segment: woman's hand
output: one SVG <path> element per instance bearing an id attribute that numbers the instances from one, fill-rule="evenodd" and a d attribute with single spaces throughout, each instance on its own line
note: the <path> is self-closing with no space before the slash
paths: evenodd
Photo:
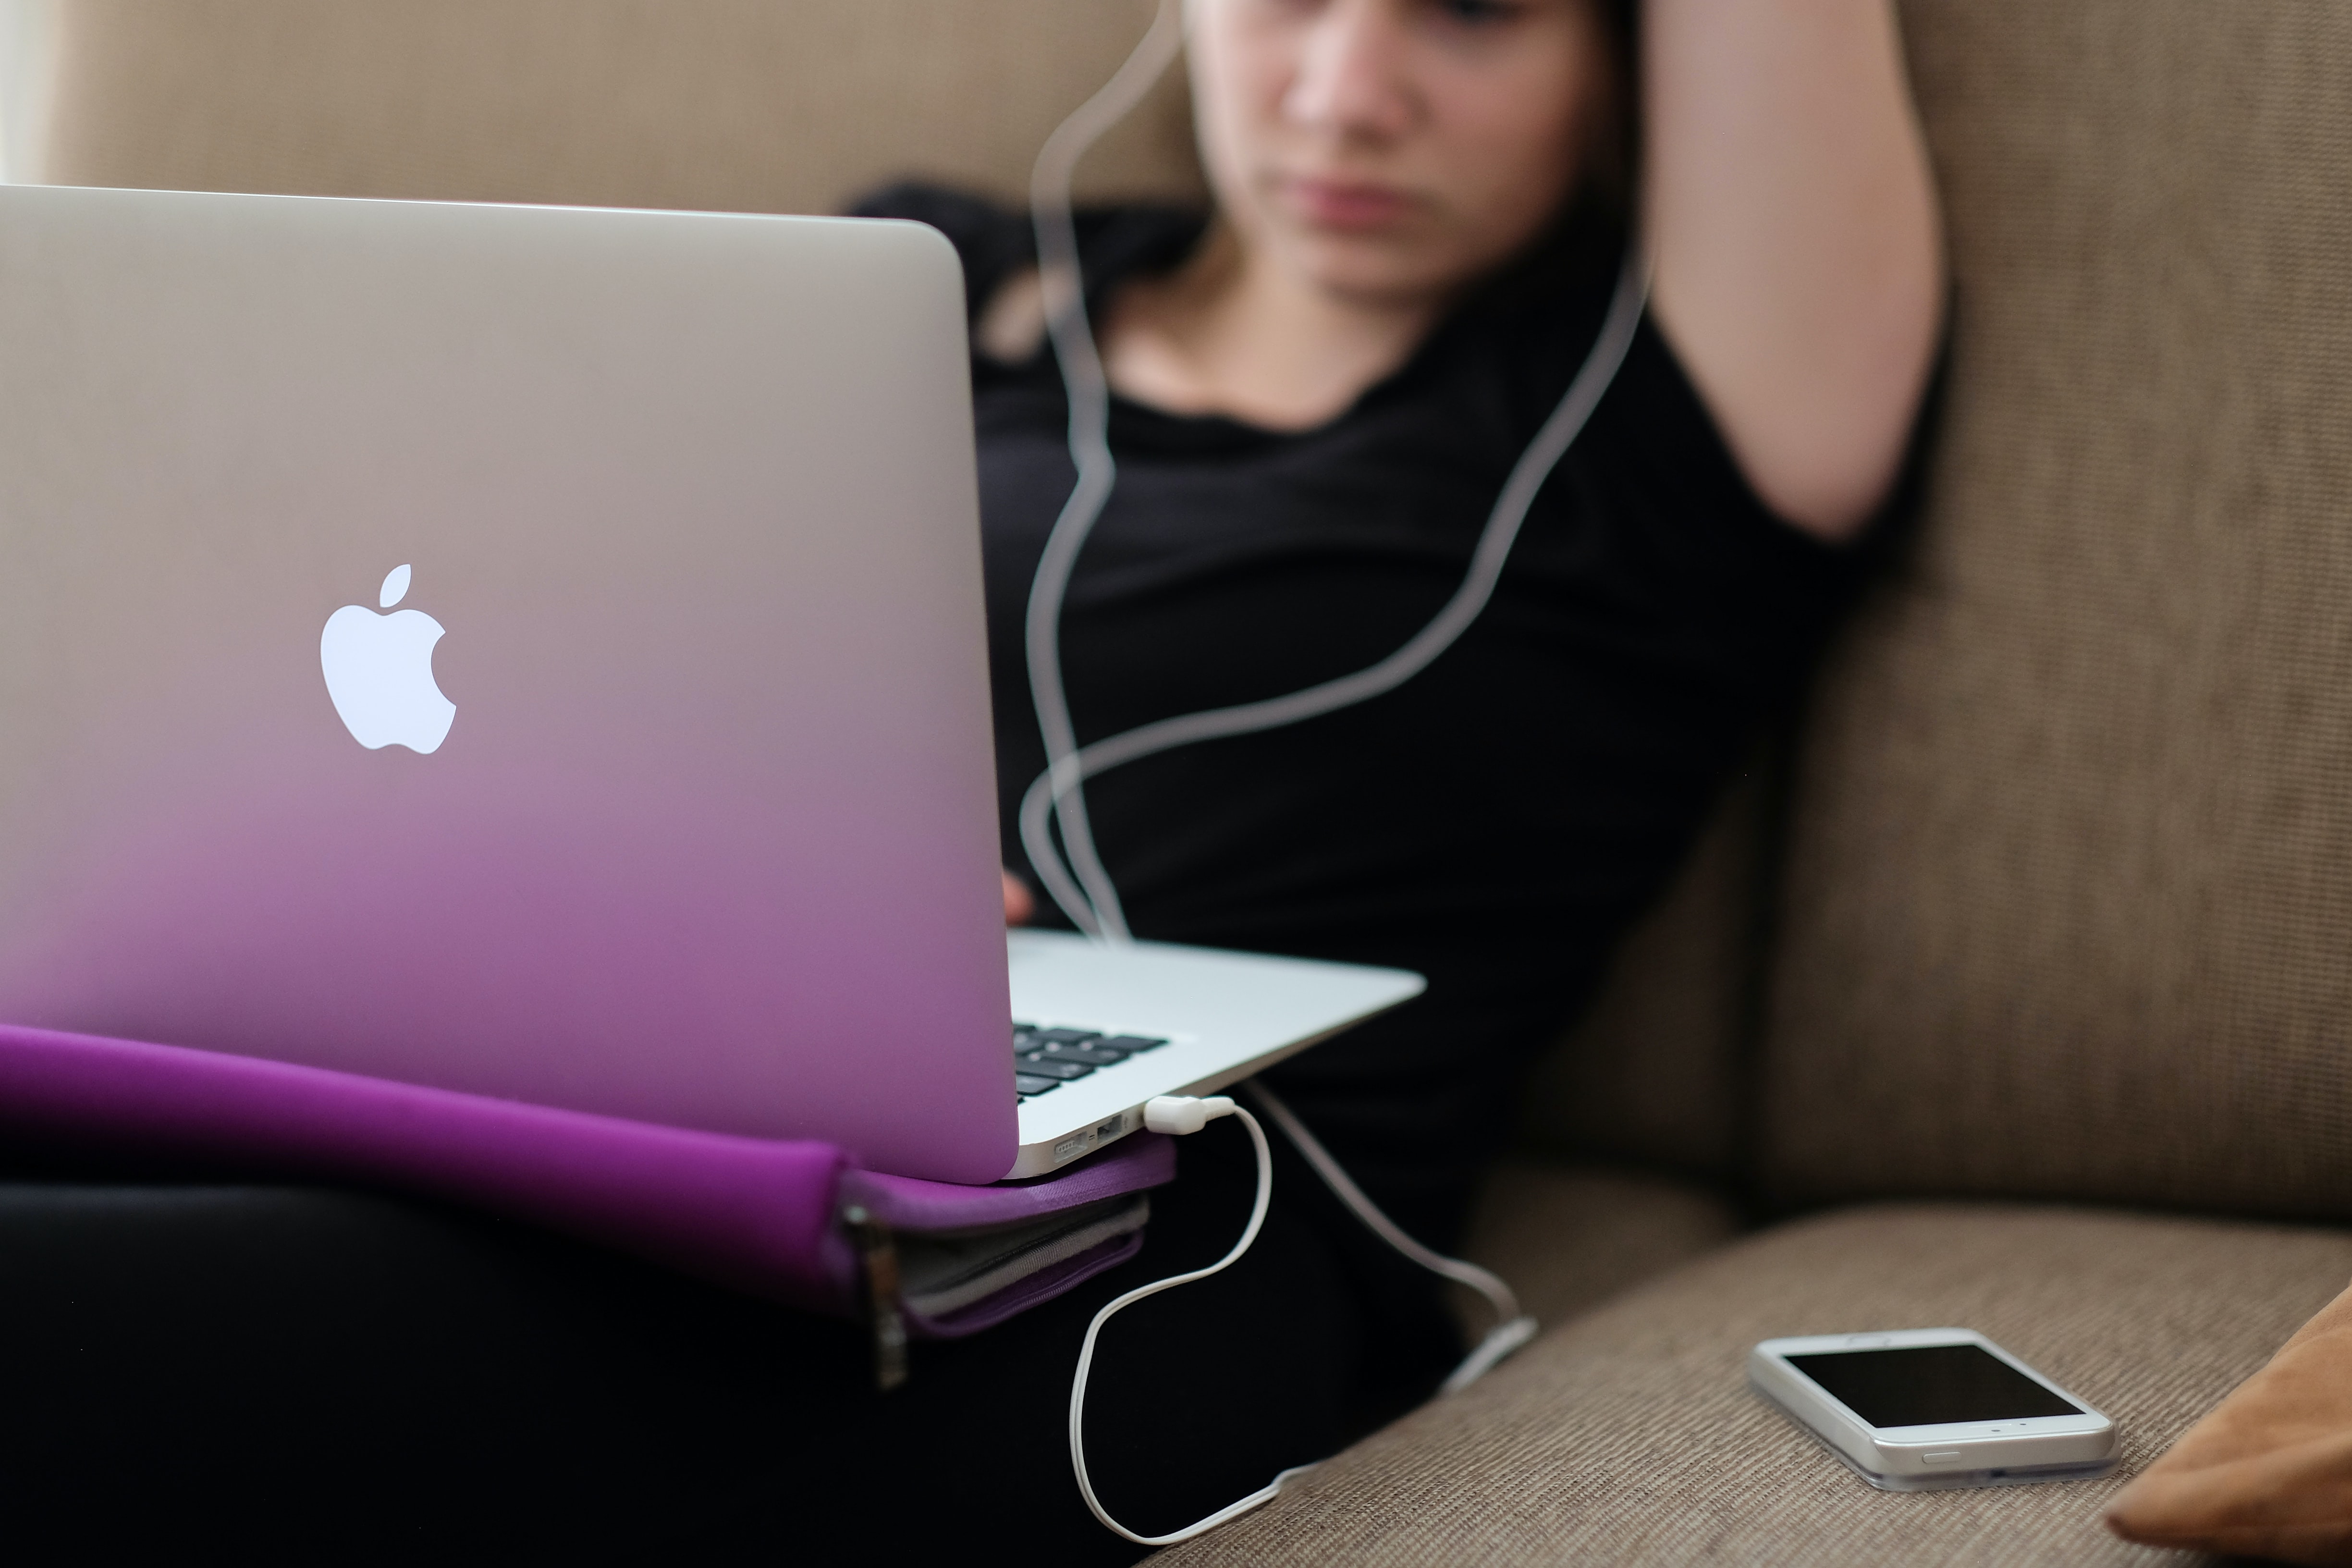
<path id="1" fill-rule="evenodd" d="M 1856 529 L 1882 500 L 1898 468 L 1932 358 L 1943 300 L 1941 240 L 1926 149 L 1913 110 L 1891 0 L 1647 0 L 1644 28 L 1646 226 L 1654 258 L 1654 311 L 1759 496 L 1795 525 L 1832 540 Z"/>
<path id="2" fill-rule="evenodd" d="M 1002 872 L 1005 924 L 1009 927 L 1024 926 L 1034 913 L 1034 899 L 1025 882 L 1010 871 Z"/>

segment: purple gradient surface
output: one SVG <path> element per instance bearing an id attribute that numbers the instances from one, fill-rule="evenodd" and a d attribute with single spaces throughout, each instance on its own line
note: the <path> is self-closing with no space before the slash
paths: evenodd
<path id="1" fill-rule="evenodd" d="M 961 279 L 943 238 L 907 224 L 0 186 L 0 1018 L 43 1028 L 183 1045 L 717 1133 L 831 1142 L 856 1162 L 920 1178 L 981 1184 L 1009 1171 L 1016 1150 Z M 457 716 L 433 754 L 362 748 L 335 712 L 320 668 L 321 628 L 408 563 L 404 604 L 446 627 L 432 668 Z"/>

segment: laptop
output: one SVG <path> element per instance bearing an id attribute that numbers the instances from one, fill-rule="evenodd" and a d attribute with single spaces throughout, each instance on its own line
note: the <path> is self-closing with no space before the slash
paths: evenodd
<path id="1" fill-rule="evenodd" d="M 1419 977 L 1395 971 L 1003 930 L 963 297 L 957 258 L 936 232 L 898 223 L 6 186 L 0 205 L 0 1020 L 238 1053 L 727 1133 L 834 1141 L 874 1170 L 970 1184 L 1045 1173 L 1133 1131 L 1153 1096 L 1214 1089 L 1420 992 Z"/>

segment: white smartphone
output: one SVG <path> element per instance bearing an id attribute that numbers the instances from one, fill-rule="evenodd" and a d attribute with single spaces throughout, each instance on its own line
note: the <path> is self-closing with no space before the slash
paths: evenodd
<path id="1" fill-rule="evenodd" d="M 1805 1428 L 1874 1488 L 1914 1490 L 2091 1478 L 2111 1471 L 2119 1455 L 2116 1429 L 2109 1418 L 1975 1331 L 1948 1328 L 1773 1339 L 1756 1344 L 1748 1358 L 1749 1381 L 1757 1392 Z"/>

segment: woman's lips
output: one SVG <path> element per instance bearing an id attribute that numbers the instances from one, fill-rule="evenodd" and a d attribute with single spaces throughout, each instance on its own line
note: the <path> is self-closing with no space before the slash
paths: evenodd
<path id="1" fill-rule="evenodd" d="M 1318 226 L 1353 230 L 1372 229 L 1390 226 L 1404 216 L 1414 205 L 1413 197 L 1396 187 L 1372 183 L 1293 176 L 1281 179 L 1277 185 L 1284 201 L 1304 220 Z"/>

